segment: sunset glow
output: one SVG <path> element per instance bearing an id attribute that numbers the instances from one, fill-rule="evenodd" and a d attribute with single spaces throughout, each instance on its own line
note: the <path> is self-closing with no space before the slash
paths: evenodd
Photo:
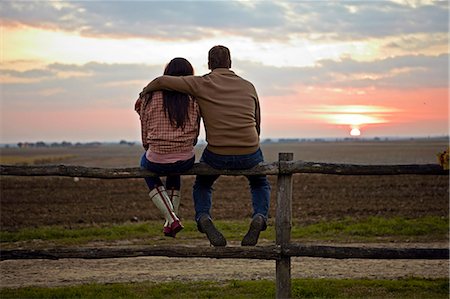
<path id="1" fill-rule="evenodd" d="M 350 135 L 353 136 L 359 136 L 361 135 L 361 131 L 357 128 L 353 128 L 350 132 Z"/>
<path id="2" fill-rule="evenodd" d="M 358 105 L 347 105 L 335 106 L 329 105 L 327 106 L 321 106 L 310 110 L 312 117 L 323 119 L 324 122 L 336 125 L 346 125 L 352 129 L 349 135 L 356 136 L 362 135 L 360 129 L 363 126 L 388 123 L 396 118 L 396 112 L 400 112 L 397 109 L 385 107 Z"/>
<path id="3" fill-rule="evenodd" d="M 221 44 L 231 48 L 232 70 L 255 85 L 260 100 L 262 120 L 261 138 L 337 137 L 358 136 L 448 136 L 448 61 L 448 3 L 433 1 L 395 1 L 378 2 L 284 1 L 232 1 L 172 2 L 145 1 L 129 3 L 125 1 L 56 1 L 4 1 L 0 2 L 1 34 L 1 142 L 52 140 L 56 141 L 117 140 L 140 140 L 139 120 L 133 110 L 133 104 L 142 88 L 152 79 L 162 74 L 166 63 L 175 57 L 185 57 L 193 64 L 196 76 L 207 73 L 207 52 L 214 45 Z M 217 17 L 212 11 L 220 11 L 222 17 Z"/>

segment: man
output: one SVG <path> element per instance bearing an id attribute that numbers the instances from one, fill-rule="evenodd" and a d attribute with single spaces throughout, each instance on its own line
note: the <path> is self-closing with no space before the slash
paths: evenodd
<path id="1" fill-rule="evenodd" d="M 249 169 L 264 161 L 259 145 L 260 123 L 260 109 L 258 97 L 254 86 L 248 81 L 238 76 L 231 69 L 231 58 L 229 49 L 223 46 L 215 46 L 209 50 L 208 59 L 208 66 L 211 72 L 203 76 L 185 76 L 181 77 L 163 76 L 156 78 L 145 87 L 142 93 L 147 93 L 158 90 L 173 90 L 189 94 L 197 99 L 205 126 L 207 146 L 200 160 L 217 169 Z M 199 231 L 206 234 L 212 246 L 226 246 L 226 239 L 216 228 L 213 223 L 210 214 L 212 202 L 212 186 L 219 175 L 197 175 L 193 190 L 193 195 L 196 214 L 195 218 Z M 266 229 L 270 198 L 270 185 L 265 175 L 247 176 L 251 190 L 253 210 L 252 220 L 249 230 L 241 242 L 242 246 L 253 246 L 257 244 L 260 232 Z"/>

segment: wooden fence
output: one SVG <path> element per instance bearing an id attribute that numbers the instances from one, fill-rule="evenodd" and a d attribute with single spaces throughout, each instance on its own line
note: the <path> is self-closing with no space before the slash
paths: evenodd
<path id="1" fill-rule="evenodd" d="M 236 176 L 258 174 L 277 175 L 276 221 L 275 219 L 276 235 L 275 245 L 250 247 L 234 246 L 221 247 L 191 246 L 146 246 L 95 248 L 61 248 L 34 250 L 0 250 L 0 260 L 17 259 L 50 259 L 73 258 L 96 259 L 147 256 L 226 258 L 256 259 L 276 260 L 276 298 L 289 298 L 291 294 L 291 257 L 317 257 L 341 259 L 357 258 L 364 259 L 449 259 L 449 248 L 386 248 L 343 246 L 324 246 L 295 244 L 290 241 L 292 220 L 292 175 L 296 173 L 309 173 L 337 175 L 448 175 L 449 173 L 436 164 L 416 165 L 362 165 L 319 163 L 313 162 L 293 161 L 293 153 L 280 153 L 278 162 L 262 164 L 247 170 L 216 170 L 203 163 L 198 163 L 190 170 L 180 174 L 184 175 L 203 174 L 216 174 Z M 148 171 L 137 168 L 97 168 L 74 166 L 20 166 L 0 165 L 1 176 L 60 176 L 111 179 L 140 178 L 155 175 Z"/>

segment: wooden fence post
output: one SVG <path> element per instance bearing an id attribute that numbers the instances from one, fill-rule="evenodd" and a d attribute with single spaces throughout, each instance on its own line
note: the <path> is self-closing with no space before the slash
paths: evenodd
<path id="1" fill-rule="evenodd" d="M 291 234 L 292 212 L 292 173 L 287 174 L 282 172 L 283 166 L 282 162 L 293 161 L 293 153 L 279 153 L 279 162 L 281 162 L 279 168 L 280 172 L 278 176 L 277 185 L 277 198 L 276 221 L 276 245 L 278 245 L 282 248 L 290 243 Z M 276 298 L 291 298 L 291 260 L 290 256 L 283 256 L 282 254 L 281 259 L 276 261 Z"/>

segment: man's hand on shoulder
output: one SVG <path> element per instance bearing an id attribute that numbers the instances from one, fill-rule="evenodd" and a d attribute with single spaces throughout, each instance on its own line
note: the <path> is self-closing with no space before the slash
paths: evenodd
<path id="1" fill-rule="evenodd" d="M 143 89 L 143 90 L 139 95 L 141 98 L 146 94 L 151 92 L 154 91 L 162 89 L 161 87 L 160 89 L 160 78 L 162 77 L 158 77 L 154 79 Z"/>

